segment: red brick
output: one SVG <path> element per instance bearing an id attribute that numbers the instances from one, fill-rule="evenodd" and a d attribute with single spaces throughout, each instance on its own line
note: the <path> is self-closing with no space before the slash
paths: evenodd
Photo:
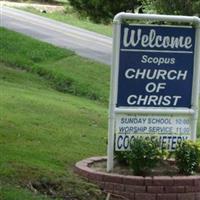
<path id="1" fill-rule="evenodd" d="M 196 192 L 199 193 L 200 193 L 200 186 L 196 186 Z"/>
<path id="2" fill-rule="evenodd" d="M 125 185 L 125 191 L 130 192 L 135 192 L 142 193 L 146 191 L 146 187 L 144 186 L 139 186 Z"/>
<path id="3" fill-rule="evenodd" d="M 164 191 L 164 187 L 162 186 L 148 186 L 147 188 L 147 192 L 152 193 L 163 193 Z"/>
<path id="4" fill-rule="evenodd" d="M 89 173 L 87 171 L 81 170 L 80 169 L 79 175 L 84 177 L 87 178 Z"/>
<path id="5" fill-rule="evenodd" d="M 189 177 L 185 176 L 187 177 L 182 176 L 184 177 L 176 177 L 172 178 L 174 179 L 174 185 L 179 186 L 193 186 L 194 184 L 194 180 L 192 176 L 187 176 Z"/>
<path id="6" fill-rule="evenodd" d="M 124 185 L 125 184 L 132 185 L 144 185 L 144 178 L 143 177 L 131 176 L 125 176 L 123 180 Z"/>
<path id="7" fill-rule="evenodd" d="M 85 167 L 80 168 L 83 169 L 83 170 L 88 172 L 91 173 L 98 173 L 96 172 L 95 171 L 95 170 L 89 167 L 85 166 Z"/>
<path id="8" fill-rule="evenodd" d="M 100 181 L 104 180 L 103 179 L 103 176 L 100 175 L 95 173 L 88 173 L 88 176 L 87 176 L 89 180 Z"/>
<path id="9" fill-rule="evenodd" d="M 106 182 L 104 186 L 104 190 L 107 191 L 113 191 L 114 189 L 114 184 L 110 183 L 108 183 Z"/>
<path id="10" fill-rule="evenodd" d="M 200 200 L 200 193 L 196 193 L 195 196 L 195 200 Z"/>
<path id="11" fill-rule="evenodd" d="M 185 186 L 185 192 L 196 192 L 198 189 L 198 187 L 192 186 Z"/>
<path id="12" fill-rule="evenodd" d="M 98 184 L 96 185 L 98 185 L 100 189 L 103 189 L 105 187 L 105 183 L 100 181 L 96 183 Z"/>
<path id="13" fill-rule="evenodd" d="M 135 200 L 156 200 L 156 195 L 154 194 L 140 193 L 136 193 L 135 196 Z"/>
<path id="14" fill-rule="evenodd" d="M 147 186 L 153 185 L 153 178 L 151 177 L 145 177 L 144 180 L 144 184 Z"/>
<path id="15" fill-rule="evenodd" d="M 129 199 L 131 200 L 135 200 L 135 194 L 129 194 Z"/>
<path id="16" fill-rule="evenodd" d="M 116 184 L 118 183 L 114 184 L 114 191 L 120 191 L 120 192 L 125 190 L 125 186 L 122 184 Z"/>
<path id="17" fill-rule="evenodd" d="M 107 175 L 106 174 L 103 178 L 104 181 L 107 182 L 118 183 L 122 183 L 123 181 L 123 177 L 122 179 L 123 176 L 108 175 Z"/>
<path id="18" fill-rule="evenodd" d="M 73 170 L 75 173 L 79 173 L 80 170 L 76 165 L 73 169 Z"/>
<path id="19" fill-rule="evenodd" d="M 157 196 L 157 200 L 176 200 L 176 194 L 158 194 Z"/>
<path id="20" fill-rule="evenodd" d="M 86 166 L 82 166 L 81 165 L 80 170 L 90 173 L 94 173 L 94 170 Z"/>
<path id="21" fill-rule="evenodd" d="M 184 193 L 180 194 L 177 194 L 177 200 L 195 200 L 195 194 L 193 193 Z"/>
<path id="22" fill-rule="evenodd" d="M 75 167 L 79 168 L 83 165 L 83 161 L 80 161 L 76 163 L 75 166 Z"/>
<path id="23" fill-rule="evenodd" d="M 194 179 L 194 184 L 195 186 L 199 186 L 200 188 L 200 176 L 195 176 Z"/>
<path id="24" fill-rule="evenodd" d="M 127 199 L 134 200 L 135 198 L 134 198 L 135 197 L 135 194 L 134 193 L 127 193 L 127 192 L 124 192 L 122 193 L 122 196 L 126 197 L 123 200 L 127 200 Z M 122 200 L 122 199 L 121 199 Z"/>
<path id="25" fill-rule="evenodd" d="M 165 192 L 170 193 L 181 193 L 185 192 L 185 187 L 183 186 L 167 186 L 164 188 Z"/>
<path id="26" fill-rule="evenodd" d="M 165 176 L 157 176 L 159 177 L 154 177 L 153 180 L 153 185 L 160 186 L 172 186 L 173 184 L 173 179 L 171 177 Z"/>
<path id="27" fill-rule="evenodd" d="M 80 161 L 80 165 L 84 166 L 88 166 L 92 163 L 92 159 L 91 161 L 89 157 L 88 159 L 87 159 Z"/>

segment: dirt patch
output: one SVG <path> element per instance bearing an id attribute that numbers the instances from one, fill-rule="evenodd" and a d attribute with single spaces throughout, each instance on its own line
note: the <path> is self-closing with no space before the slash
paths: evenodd
<path id="1" fill-rule="evenodd" d="M 98 190 L 95 191 L 94 186 L 90 186 L 91 188 L 93 187 L 93 190 L 86 189 L 82 195 L 81 197 L 81 194 L 76 194 L 76 187 L 73 187 L 73 183 L 70 184 L 72 184 L 72 188 L 69 188 L 67 184 L 61 180 L 55 181 L 57 180 L 53 180 L 46 178 L 42 178 L 42 179 L 35 181 L 29 181 L 29 182 L 26 186 L 30 191 L 36 194 L 41 194 L 52 199 L 56 199 L 71 200 L 83 200 L 90 199 L 97 200 L 99 199 L 98 196 L 102 196 L 103 194 Z"/>

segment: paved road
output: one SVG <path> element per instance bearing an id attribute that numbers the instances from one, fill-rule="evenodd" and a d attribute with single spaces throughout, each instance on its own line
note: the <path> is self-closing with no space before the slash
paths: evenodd
<path id="1" fill-rule="evenodd" d="M 103 36 L 103 35 L 92 32 L 69 25 L 60 22 L 36 15 L 23 11 L 16 9 L 3 6 L 2 5 L 0 12 L 1 16 L 1 20 L 0 25 L 7 28 L 33 37 L 40 40 L 53 44 L 57 46 L 66 48 L 70 49 L 74 51 L 78 54 L 85 57 L 107 64 L 111 63 L 111 47 L 112 41 L 110 37 Z"/>

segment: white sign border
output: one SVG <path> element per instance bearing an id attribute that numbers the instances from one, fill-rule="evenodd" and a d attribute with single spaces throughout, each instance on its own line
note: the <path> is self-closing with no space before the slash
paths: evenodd
<path id="1" fill-rule="evenodd" d="M 200 61 L 200 45 L 200 18 L 196 17 L 168 15 L 144 14 L 137 14 L 121 12 L 117 14 L 114 18 L 113 23 L 113 35 L 112 56 L 112 60 L 110 86 L 109 114 L 108 131 L 107 161 L 107 172 L 112 171 L 114 163 L 114 142 L 115 120 L 115 113 L 135 113 L 140 114 L 138 113 L 167 114 L 190 114 L 193 116 L 192 125 L 192 137 L 191 135 L 192 140 L 196 140 L 196 132 L 198 116 L 199 90 Z M 195 33 L 194 66 L 193 76 L 192 95 L 192 105 L 191 109 L 183 108 L 147 108 L 143 107 L 137 108 L 116 108 L 117 97 L 118 79 L 119 63 L 120 45 L 120 41 L 121 23 L 123 19 L 142 20 L 155 20 L 160 21 L 175 22 L 192 23 L 196 29 Z"/>

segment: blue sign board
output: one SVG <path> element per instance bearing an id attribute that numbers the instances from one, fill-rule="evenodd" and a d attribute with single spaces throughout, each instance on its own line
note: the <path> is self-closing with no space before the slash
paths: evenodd
<path id="1" fill-rule="evenodd" d="M 121 24 L 120 50 L 119 71 L 118 82 L 117 107 L 180 107 L 191 108 L 191 103 L 193 75 L 194 55 L 195 33 L 195 29 L 188 27 L 158 26 L 153 26 L 127 25 Z"/>

